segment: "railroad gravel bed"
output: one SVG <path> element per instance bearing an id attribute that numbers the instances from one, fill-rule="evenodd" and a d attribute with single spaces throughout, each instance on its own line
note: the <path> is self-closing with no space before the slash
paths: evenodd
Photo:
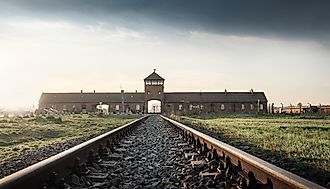
<path id="1" fill-rule="evenodd" d="M 182 136 L 175 132 L 174 128 L 165 121 L 160 116 L 151 116 L 130 135 L 122 139 L 119 144 L 113 147 L 110 154 L 100 160 L 98 155 L 92 155 L 89 161 L 79 167 L 78 171 L 65 178 L 66 184 L 72 188 L 80 188 L 133 189 L 146 189 L 167 188 L 171 189 L 178 188 L 196 188 L 200 189 L 207 188 L 231 188 L 226 180 L 216 179 L 221 182 L 215 182 L 215 176 L 200 176 L 201 172 L 208 172 L 209 168 L 207 164 L 203 164 L 192 167 L 190 158 L 184 157 L 195 150 L 183 140 Z M 87 174 L 78 174 L 82 172 L 86 173 L 87 168 L 90 172 Z M 105 147 L 103 151 L 108 151 Z"/>
<path id="2" fill-rule="evenodd" d="M 29 151 L 20 156 L 15 157 L 6 162 L 2 164 L 0 164 L 0 178 L 2 178 L 6 176 L 16 172 L 29 166 L 39 162 L 47 158 L 57 154 L 68 149 L 95 137 L 97 135 L 91 135 L 91 136 L 74 139 L 59 144 L 55 144 L 40 148 L 35 150 Z"/>

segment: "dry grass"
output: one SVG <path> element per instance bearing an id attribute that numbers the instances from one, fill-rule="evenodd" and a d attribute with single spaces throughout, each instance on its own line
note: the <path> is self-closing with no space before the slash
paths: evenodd
<path id="1" fill-rule="evenodd" d="M 137 118 L 137 116 L 123 116 L 103 117 L 84 115 L 69 115 L 67 116 L 57 116 L 39 117 L 23 118 L 19 117 L 5 118 L 0 118 L 0 164 L 24 153 L 25 152 L 30 151 L 53 144 L 62 143 L 69 140 L 86 136 L 103 133 L 114 128 L 125 124 Z"/>

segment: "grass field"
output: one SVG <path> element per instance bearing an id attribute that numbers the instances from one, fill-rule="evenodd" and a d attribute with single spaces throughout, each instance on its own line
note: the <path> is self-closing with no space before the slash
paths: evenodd
<path id="1" fill-rule="evenodd" d="M 137 116 L 120 116 L 102 117 L 86 115 L 68 115 L 64 116 L 33 117 L 29 118 L 16 117 L 8 118 L 0 118 L 0 164 L 24 153 L 25 152 L 34 150 L 52 144 L 62 143 L 69 140 L 86 136 L 102 133 L 116 127 L 121 126 L 137 118 Z"/>
<path id="2" fill-rule="evenodd" d="M 288 170 L 312 180 L 316 180 L 320 183 L 329 182 L 330 172 L 330 121 L 329 117 L 313 117 L 291 116 L 241 116 L 226 116 L 218 117 L 214 116 L 207 116 L 177 117 L 179 121 L 191 124 L 197 126 L 213 133 L 220 139 L 237 147 Z M 320 179 L 312 177 L 320 177 Z"/>

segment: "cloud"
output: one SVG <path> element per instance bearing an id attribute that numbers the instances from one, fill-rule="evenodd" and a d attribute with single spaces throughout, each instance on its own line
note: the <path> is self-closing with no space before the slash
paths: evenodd
<path id="1" fill-rule="evenodd" d="M 158 30 L 199 31 L 215 33 L 253 36 L 278 37 L 290 39 L 299 39 L 316 40 L 326 42 L 330 42 L 330 1 L 324 0 L 309 1 L 307 0 L 272 0 L 268 1 L 260 0 L 205 0 L 207 1 L 187 0 L 133 0 L 63 0 L 12 0 L 0 2 L 0 12 L 5 16 L 27 17 L 28 16 L 45 19 L 62 19 L 85 23 L 97 23 L 102 22 L 118 24 L 131 29 L 140 30 Z"/>

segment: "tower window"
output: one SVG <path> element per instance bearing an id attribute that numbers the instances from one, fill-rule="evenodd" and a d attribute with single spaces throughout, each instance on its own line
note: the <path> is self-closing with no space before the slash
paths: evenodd
<path id="1" fill-rule="evenodd" d="M 225 110 L 225 105 L 223 104 L 221 104 L 221 110 Z"/>
<path id="2" fill-rule="evenodd" d="M 157 80 L 152 80 L 152 85 L 157 85 Z"/>
<path id="3" fill-rule="evenodd" d="M 147 91 L 147 94 L 150 95 L 150 91 Z"/>
<path id="4" fill-rule="evenodd" d="M 158 91 L 158 94 L 161 95 L 161 91 Z"/>
<path id="5" fill-rule="evenodd" d="M 147 80 L 146 83 L 146 85 L 151 85 L 151 81 L 149 80 Z"/>

